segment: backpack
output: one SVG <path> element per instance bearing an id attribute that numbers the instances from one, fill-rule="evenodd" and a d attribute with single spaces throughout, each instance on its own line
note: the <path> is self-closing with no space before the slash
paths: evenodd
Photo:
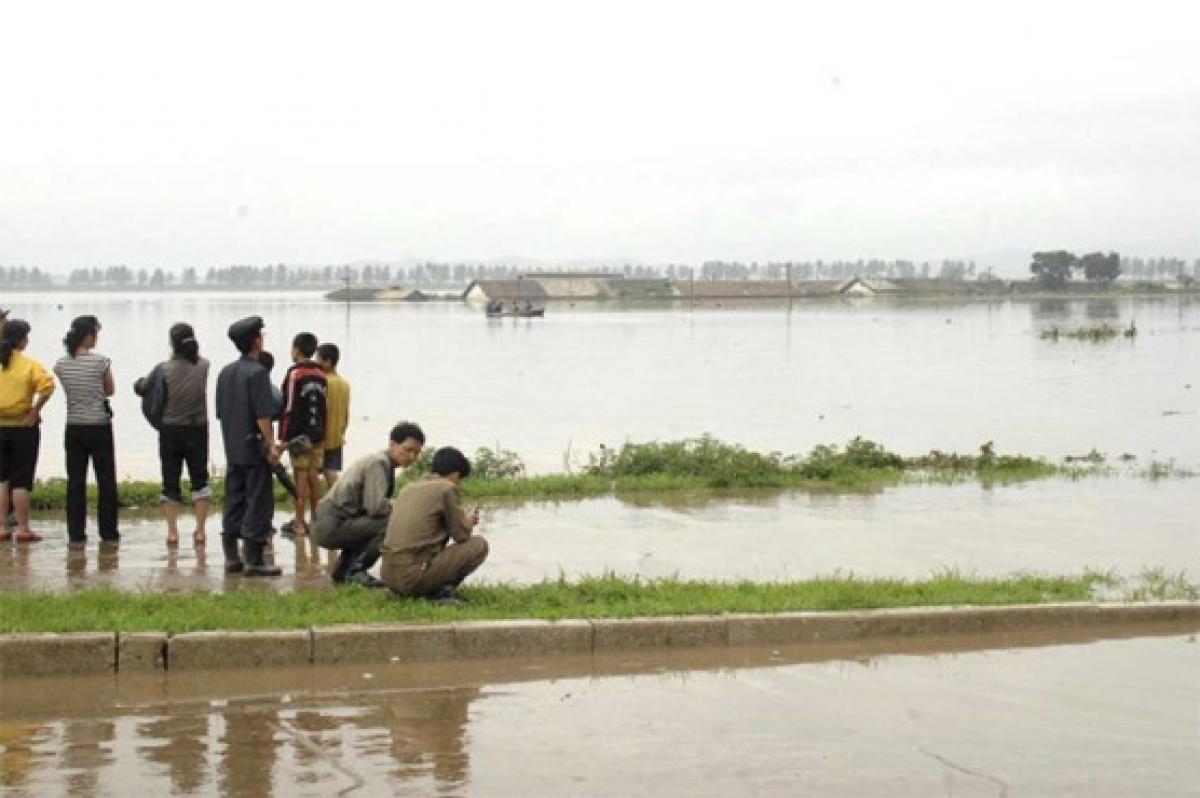
<path id="1" fill-rule="evenodd" d="M 325 438 L 327 385 L 326 377 L 319 367 L 310 361 L 303 361 L 289 368 L 282 386 L 284 405 L 280 421 L 280 439 L 284 444 L 304 434 L 314 446 L 319 445 Z"/>
<path id="2" fill-rule="evenodd" d="M 161 430 L 167 401 L 167 388 L 165 378 L 164 365 L 160 362 L 150 373 L 147 377 L 141 378 L 134 383 L 134 392 L 141 396 L 141 406 L 142 414 L 154 429 Z"/>

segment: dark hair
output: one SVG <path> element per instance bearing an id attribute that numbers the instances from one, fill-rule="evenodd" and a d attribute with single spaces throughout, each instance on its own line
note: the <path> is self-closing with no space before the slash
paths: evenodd
<path id="1" fill-rule="evenodd" d="M 337 345 L 332 343 L 323 343 L 316 349 L 317 356 L 321 359 L 329 362 L 333 367 L 337 366 L 340 360 L 340 351 Z"/>
<path id="2" fill-rule="evenodd" d="M 90 315 L 84 315 L 75 318 L 71 323 L 70 328 L 63 339 L 63 344 L 67 352 L 71 357 L 75 357 L 77 351 L 86 337 L 95 335 L 100 331 L 101 326 L 96 316 Z"/>
<path id="3" fill-rule="evenodd" d="M 453 473 L 457 472 L 463 480 L 471 474 L 471 464 L 467 457 L 459 450 L 453 447 L 442 447 L 435 452 L 431 465 L 431 471 L 441 476 L 448 476 Z"/>
<path id="4" fill-rule="evenodd" d="M 12 353 L 28 335 L 31 329 L 30 325 L 25 320 L 12 318 L 5 322 L 0 339 L 0 368 L 6 369 L 10 364 Z"/>
<path id="5" fill-rule="evenodd" d="M 414 423 L 403 421 L 395 425 L 390 434 L 390 440 L 395 443 L 400 444 L 411 438 L 416 440 L 424 445 L 426 439 L 424 434 L 420 427 Z"/>
<path id="6" fill-rule="evenodd" d="M 169 338 L 174 354 L 183 358 L 194 364 L 198 362 L 199 356 L 199 346 L 194 336 L 194 331 L 191 325 L 181 322 L 172 326 L 169 331 Z"/>
<path id="7" fill-rule="evenodd" d="M 264 350 L 259 353 L 258 358 L 260 364 L 264 366 L 269 373 L 273 370 L 275 363 L 275 358 L 271 352 Z"/>
<path id="8" fill-rule="evenodd" d="M 307 332 L 303 332 L 296 335 L 293 340 L 293 349 L 299 350 L 305 358 L 311 358 L 316 351 L 318 346 L 318 339 L 314 334 Z"/>

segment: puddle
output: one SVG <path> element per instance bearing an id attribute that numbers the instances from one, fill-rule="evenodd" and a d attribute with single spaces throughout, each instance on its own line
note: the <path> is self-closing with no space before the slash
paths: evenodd
<path id="1" fill-rule="evenodd" d="M 1023 571 L 1067 575 L 1091 567 L 1135 577 L 1146 565 L 1200 575 L 1200 540 L 1195 527 L 1200 501 L 1194 480 L 1093 479 L 1052 480 L 988 489 L 975 484 L 896 487 L 870 494 L 748 493 L 707 496 L 686 494 L 486 505 L 482 530 L 491 543 L 491 557 L 480 575 L 484 580 L 523 583 L 612 572 L 626 576 L 765 580 L 800 579 L 840 572 L 867 576 L 924 578 L 937 569 L 954 568 L 968 575 L 1001 576 Z M 219 542 L 212 532 L 206 549 L 196 551 L 187 538 L 173 553 L 166 550 L 164 525 L 154 515 L 143 515 L 123 521 L 124 539 L 119 549 L 103 550 L 94 539 L 84 550 L 67 550 L 63 523 L 50 517 L 40 523 L 48 539 L 34 546 L 0 546 L 0 590 L 33 589 L 65 590 L 94 586 L 175 591 L 245 585 L 245 579 L 224 577 Z M 282 590 L 327 583 L 328 553 L 305 541 L 275 539 L 275 556 L 286 572 L 281 580 L 259 580 L 257 589 Z"/>
<path id="2" fill-rule="evenodd" d="M 1108 639 L 1043 634 L 1016 638 L 933 638 L 794 648 L 644 652 L 608 657 L 245 673 L 7 681 L 0 692 L 0 787 L 13 796 L 102 795 L 427 795 L 725 795 L 1004 794 L 1189 795 L 1200 780 L 1200 648 L 1194 635 L 1134 636 L 1149 631 L 1132 627 Z"/>

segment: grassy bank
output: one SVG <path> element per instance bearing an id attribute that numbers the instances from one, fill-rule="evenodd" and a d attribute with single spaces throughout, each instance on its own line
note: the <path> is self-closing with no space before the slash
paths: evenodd
<path id="1" fill-rule="evenodd" d="M 989 441 L 975 455 L 934 451 L 914 457 L 901 456 L 868 439 L 856 438 L 843 446 L 818 445 L 806 455 L 756 452 L 706 436 L 674 442 L 626 443 L 619 447 L 602 447 L 573 473 L 529 475 L 517 453 L 501 449 L 480 448 L 474 455 L 475 473 L 463 486 L 463 495 L 468 499 L 509 498 L 571 498 L 635 492 L 693 491 L 738 489 L 869 490 L 906 482 L 952 482 L 977 481 L 988 486 L 1051 477 L 1071 479 L 1115 472 L 1098 453 L 1058 463 L 1030 456 L 997 454 Z M 161 486 L 153 481 L 124 481 L 119 487 L 120 502 L 126 507 L 149 507 L 155 505 Z M 54 479 L 39 482 L 31 496 L 35 510 L 63 510 L 66 500 L 66 480 Z M 1139 471 L 1122 458 L 1125 474 L 1155 478 L 1194 476 L 1191 472 L 1168 465 L 1154 463 Z M 426 471 L 435 446 L 429 445 L 420 461 L 400 479 L 411 480 Z M 218 504 L 223 496 L 223 482 L 217 477 L 212 484 Z M 275 499 L 282 504 L 288 497 L 277 486 Z"/>
<path id="2" fill-rule="evenodd" d="M 163 631 L 172 633 L 217 629 L 301 628 L 327 624 L 484 619 L 553 619 L 838 610 L 957 605 L 991 605 L 1086 601 L 1114 583 L 1111 576 L 1095 573 L 1064 577 L 1027 576 L 1001 579 L 970 579 L 948 572 L 926 580 L 862 579 L 846 576 L 785 583 L 734 583 L 664 580 L 644 581 L 605 576 L 573 582 L 548 582 L 524 587 L 486 586 L 464 589 L 463 594 L 471 602 L 463 607 L 445 607 L 421 600 L 396 600 L 386 591 L 369 591 L 362 588 L 305 590 L 282 594 L 247 588 L 225 593 L 160 594 L 94 590 L 65 594 L 0 593 L 0 633 L 98 631 Z"/>

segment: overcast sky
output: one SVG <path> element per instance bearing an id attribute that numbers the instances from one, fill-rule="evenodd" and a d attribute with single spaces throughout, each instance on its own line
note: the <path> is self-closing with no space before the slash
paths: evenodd
<path id="1" fill-rule="evenodd" d="M 883 257 L 1012 259 L 1033 248 L 1118 249 L 1132 254 L 1200 257 L 1200 7 L 1193 3 L 854 3 L 455 2 L 392 3 L 165 3 L 11 3 L 0 13 L 0 264 L 180 266 L 243 263 L 526 257 L 547 260 L 631 258 L 647 262 Z"/>

